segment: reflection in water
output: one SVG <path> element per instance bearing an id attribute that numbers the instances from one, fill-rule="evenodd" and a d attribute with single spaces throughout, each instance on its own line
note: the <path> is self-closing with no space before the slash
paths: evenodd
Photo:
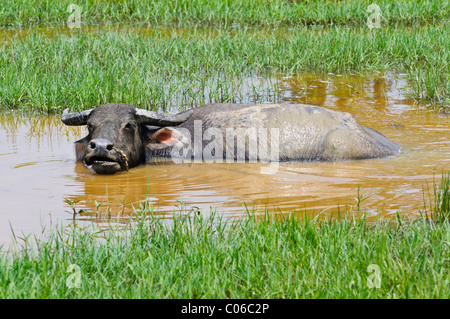
<path id="1" fill-rule="evenodd" d="M 70 37 L 79 35 L 80 33 L 94 35 L 98 34 L 99 35 L 111 33 L 134 33 L 143 36 L 150 36 L 155 34 L 159 34 L 162 36 L 168 36 L 175 35 L 186 36 L 193 31 L 186 28 L 171 27 L 171 28 L 152 27 L 136 25 L 96 25 L 82 26 L 80 29 L 76 28 L 71 29 L 64 25 L 65 26 L 43 26 L 28 28 L 20 28 L 0 29 L 0 42 L 7 42 L 13 39 L 20 40 L 32 34 L 37 34 L 49 38 L 55 38 L 59 36 L 65 36 Z"/>
<path id="2" fill-rule="evenodd" d="M 5 43 L 14 39 L 20 40 L 32 34 L 37 34 L 52 39 L 61 36 L 74 37 L 80 34 L 98 35 L 123 33 L 128 34 L 136 34 L 145 37 L 155 36 L 156 35 L 164 37 L 176 36 L 183 37 L 187 37 L 193 34 L 199 34 L 207 38 L 214 38 L 224 32 L 228 34 L 233 35 L 239 32 L 238 29 L 230 28 L 226 30 L 219 29 L 213 26 L 199 26 L 195 27 L 171 26 L 158 26 L 143 24 L 106 24 L 97 25 L 85 25 L 80 28 L 69 28 L 65 25 L 57 26 L 41 26 L 28 28 L 0 28 L 0 43 Z M 295 27 L 287 28 L 282 27 L 276 28 L 259 26 L 254 28 L 248 28 L 244 31 L 249 35 L 256 37 L 267 37 L 273 35 L 282 35 L 291 30 L 296 29 Z"/>
<path id="3" fill-rule="evenodd" d="M 312 215 L 326 209 L 325 214 L 336 213 L 338 207 L 351 209 L 355 207 L 358 186 L 365 199 L 360 207 L 371 214 L 381 213 L 388 216 L 399 210 L 413 216 L 423 205 L 424 189 L 450 167 L 450 131 L 449 118 L 414 103 L 404 96 L 406 81 L 391 74 L 368 77 L 354 76 L 300 74 L 295 76 L 270 79 L 278 82 L 279 96 L 283 103 L 308 103 L 351 113 L 362 124 L 376 129 L 401 146 L 401 155 L 383 159 L 329 163 L 281 163 L 277 174 L 265 175 L 260 173 L 260 167 L 268 164 L 212 164 L 146 165 L 112 176 L 93 175 L 83 164 L 75 162 L 73 142 L 87 134 L 85 127 L 65 127 L 57 117 L 29 117 L 0 115 L 0 242 L 7 242 L 11 235 L 9 221 L 17 233 L 38 232 L 42 226 L 58 220 L 71 220 L 70 207 L 64 200 L 79 201 L 76 208 L 94 212 L 99 208 L 103 215 L 109 205 L 111 216 L 130 214 L 143 199 L 152 203 L 156 212 L 170 215 L 181 202 L 189 209 L 200 208 L 205 215 L 214 209 L 228 216 L 243 214 L 245 205 L 250 209 L 288 212 L 295 211 L 302 215 L 307 208 Z M 91 215 L 85 213 L 77 218 L 89 220 Z"/>

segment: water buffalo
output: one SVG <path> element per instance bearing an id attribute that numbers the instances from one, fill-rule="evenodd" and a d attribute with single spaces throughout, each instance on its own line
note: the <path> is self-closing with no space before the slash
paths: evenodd
<path id="1" fill-rule="evenodd" d="M 231 104 L 211 104 L 176 114 L 163 114 L 140 109 L 128 104 L 104 104 L 90 110 L 74 113 L 64 110 L 61 120 L 67 125 L 86 125 L 90 134 L 75 143 L 77 160 L 82 161 L 95 172 L 101 174 L 111 174 L 162 158 L 176 161 L 190 159 L 198 161 L 242 160 L 281 161 L 331 161 L 376 158 L 397 154 L 400 147 L 373 129 L 360 125 L 351 114 L 331 110 L 315 106 L 298 104 L 269 104 L 253 105 Z"/>

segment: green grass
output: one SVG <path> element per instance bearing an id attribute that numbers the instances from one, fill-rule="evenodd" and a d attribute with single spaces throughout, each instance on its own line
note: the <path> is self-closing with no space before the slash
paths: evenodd
<path id="1" fill-rule="evenodd" d="M 441 221 L 450 220 L 450 173 L 442 174 L 442 178 L 439 187 L 434 187 L 435 209 L 436 215 L 435 219 Z"/>
<path id="2" fill-rule="evenodd" d="M 433 221 L 440 222 L 450 221 L 450 172 L 442 173 L 442 176 L 438 185 L 434 180 L 433 185 L 432 196 L 429 187 L 427 187 L 428 196 L 430 199 L 429 203 L 430 217 Z M 427 209 L 425 204 L 424 211 L 426 215 Z"/>
<path id="3" fill-rule="evenodd" d="M 174 1 L 160 0 L 83 0 L 79 1 L 69 0 L 49 0 L 45 1 L 33 0 L 3 0 L 0 4 L 0 26 L 60 25 L 64 25 L 70 14 L 67 10 L 69 4 L 78 4 L 81 8 L 81 20 L 84 25 L 109 22 L 114 23 L 179 24 L 185 25 L 190 24 L 227 25 L 266 25 L 270 26 L 291 25 L 360 25 L 366 24 L 369 14 L 366 9 L 374 1 L 297 1 L 275 0 L 181 0 Z M 385 23 L 409 25 L 421 23 L 432 23 L 447 19 L 449 15 L 449 1 L 429 0 L 422 0 L 418 1 L 406 0 L 401 1 L 379 0 L 375 3 L 380 6 Z"/>
<path id="4" fill-rule="evenodd" d="M 280 97 L 276 76 L 306 71 L 343 73 L 356 72 L 367 74 L 377 71 L 407 72 L 410 93 L 414 98 L 432 101 L 446 105 L 450 98 L 450 33 L 446 25 L 410 29 L 380 29 L 370 31 L 366 28 L 335 27 L 321 30 L 297 29 L 284 34 L 261 32 L 251 29 L 242 29 L 231 31 L 224 29 L 191 29 L 188 35 L 166 34 L 156 31 L 149 35 L 136 35 L 131 31 L 123 33 L 107 32 L 100 34 L 76 33 L 72 36 L 58 36 L 52 40 L 34 32 L 22 39 L 13 39 L 0 46 L 0 107 L 8 109 L 24 109 L 37 110 L 44 113 L 59 112 L 66 107 L 78 110 L 109 102 L 126 102 L 141 107 L 160 109 L 175 106 L 191 107 L 213 102 L 242 102 L 275 101 Z M 273 79 L 264 87 L 245 84 L 245 77 Z"/>
<path id="5" fill-rule="evenodd" d="M 172 227 L 145 211 L 128 231 L 118 229 L 95 233 L 72 227 L 53 232 L 44 240 L 38 241 L 34 250 L 28 237 L 26 249 L 2 254 L 0 258 L 0 298 L 448 298 L 450 291 L 449 261 L 450 251 L 450 223 L 446 222 L 437 224 L 419 220 L 412 223 L 378 221 L 369 223 L 364 219 L 340 218 L 332 220 L 301 219 L 290 216 L 274 219 L 268 213 L 259 219 L 251 214 L 237 221 L 216 219 L 214 214 L 208 217 L 192 213 L 182 217 L 175 216 Z M 380 285 L 376 286 L 374 269 L 379 268 Z"/>

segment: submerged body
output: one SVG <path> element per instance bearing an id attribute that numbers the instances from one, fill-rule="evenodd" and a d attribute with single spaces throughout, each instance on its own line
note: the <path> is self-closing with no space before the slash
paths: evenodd
<path id="1" fill-rule="evenodd" d="M 332 161 L 377 158 L 398 154 L 400 147 L 373 129 L 360 125 L 353 116 L 348 113 L 338 112 L 315 106 L 299 104 L 270 104 L 254 105 L 228 104 L 211 104 L 174 115 L 159 114 L 135 108 L 127 104 L 105 104 L 88 111 L 72 114 L 65 111 L 62 120 L 68 125 L 88 125 L 89 135 L 76 143 L 77 159 L 84 162 L 96 172 L 102 174 L 110 174 L 162 158 L 176 161 L 180 159 L 215 160 L 223 159 L 234 160 L 289 161 Z"/>
<path id="2" fill-rule="evenodd" d="M 213 128 L 220 130 L 223 139 L 222 158 L 230 158 L 239 159 L 237 149 L 239 138 L 246 138 L 245 153 L 244 157 L 240 159 L 250 160 L 252 153 L 251 145 L 260 148 L 253 154 L 269 156 L 271 147 L 274 141 L 270 133 L 278 131 L 279 161 L 331 161 L 376 158 L 397 154 L 400 147 L 373 129 L 360 125 L 353 116 L 348 113 L 339 112 L 316 106 L 297 104 L 266 104 L 249 106 L 236 104 L 212 104 L 193 109 L 193 115 L 185 122 L 171 129 L 177 133 L 176 140 L 181 140 L 180 135 L 190 140 L 191 157 L 195 157 L 195 129 L 201 126 L 202 136 Z M 149 145 L 146 154 L 147 162 L 155 157 L 171 157 L 172 148 L 155 145 Z M 202 148 L 206 148 L 217 136 L 209 137 L 214 134 L 207 134 L 209 138 L 202 138 Z M 235 139 L 228 139 L 230 130 L 235 135 Z M 227 145 L 232 147 L 228 148 L 233 154 L 227 154 Z M 258 133 L 265 128 L 266 135 Z M 252 128 L 256 134 L 252 134 Z"/>

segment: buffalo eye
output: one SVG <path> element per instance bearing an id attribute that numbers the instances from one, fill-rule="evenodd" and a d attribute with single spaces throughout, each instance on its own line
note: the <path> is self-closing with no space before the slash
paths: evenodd
<path id="1" fill-rule="evenodd" d="M 93 129 L 93 125 L 89 123 L 87 125 L 87 130 L 88 128 L 89 132 L 92 132 Z"/>
<path id="2" fill-rule="evenodd" d="M 131 123 L 127 123 L 124 127 L 124 129 L 130 131 L 134 131 L 136 128 L 135 124 Z"/>

